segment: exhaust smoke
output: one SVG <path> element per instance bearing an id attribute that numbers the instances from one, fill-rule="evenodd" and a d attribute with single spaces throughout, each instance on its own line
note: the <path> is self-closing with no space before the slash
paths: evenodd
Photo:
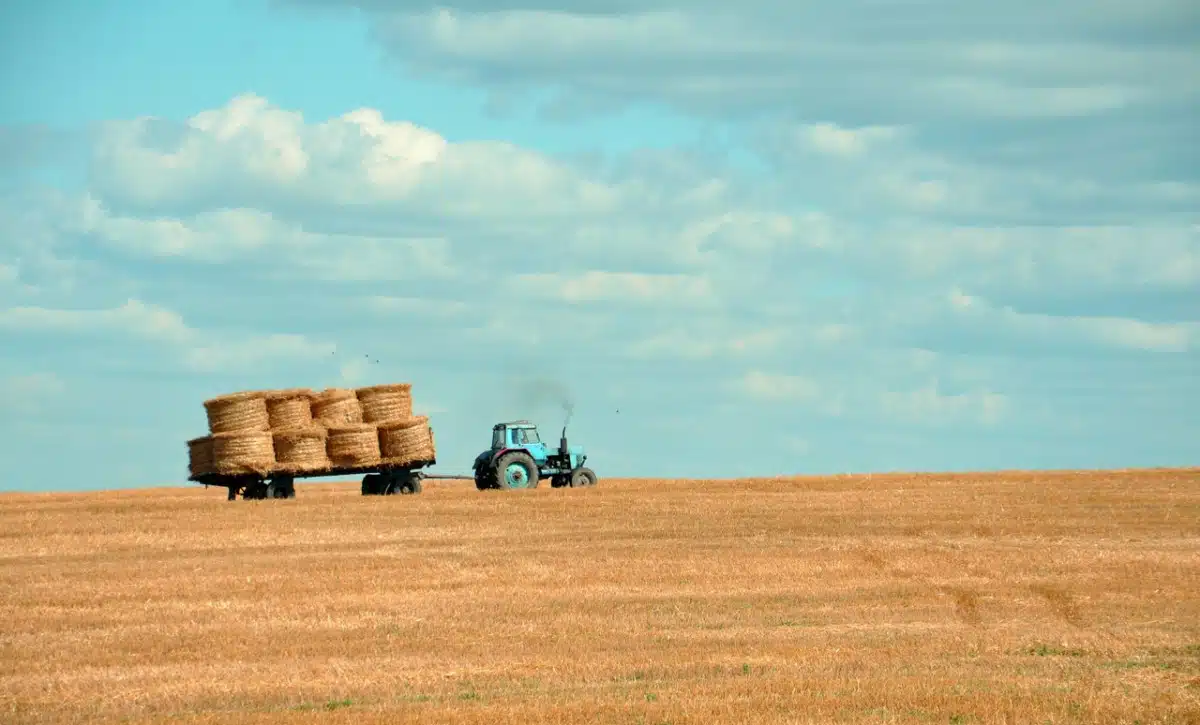
<path id="1" fill-rule="evenodd" d="M 564 428 L 569 424 L 575 408 L 573 397 L 566 385 L 556 380 L 543 378 L 529 378 L 519 381 L 513 388 L 519 405 L 524 408 L 544 409 L 550 407 L 556 407 L 562 410 L 565 416 Z"/>

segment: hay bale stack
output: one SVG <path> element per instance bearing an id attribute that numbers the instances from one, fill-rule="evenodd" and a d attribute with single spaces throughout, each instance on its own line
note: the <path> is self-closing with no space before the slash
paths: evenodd
<path id="1" fill-rule="evenodd" d="M 333 467 L 347 468 L 372 466 L 380 464 L 380 450 L 378 428 L 372 424 L 345 424 L 328 427 L 328 434 L 326 446 L 327 455 Z"/>
<path id="2" fill-rule="evenodd" d="M 406 465 L 420 461 L 431 461 L 436 457 L 432 432 L 426 416 L 417 416 L 404 420 L 379 425 L 379 447 L 383 463 L 391 465 Z"/>
<path id="3" fill-rule="evenodd" d="M 264 393 L 260 391 L 247 391 L 217 397 L 204 402 L 209 424 L 210 433 L 215 434 L 266 431 L 271 428 Z"/>
<path id="4" fill-rule="evenodd" d="M 332 467 L 327 454 L 327 431 L 323 427 L 311 425 L 309 426 L 276 431 L 273 434 L 276 469 L 282 472 L 296 474 L 323 471 Z"/>
<path id="5" fill-rule="evenodd" d="M 315 394 L 310 389 L 295 389 L 271 391 L 265 396 L 271 430 L 287 430 L 307 428 L 313 425 L 312 400 Z"/>
<path id="6" fill-rule="evenodd" d="M 400 383 L 359 388 L 355 392 L 361 406 L 363 423 L 387 423 L 401 421 L 412 417 L 411 383 Z"/>
<path id="7" fill-rule="evenodd" d="M 211 436 L 202 436 L 188 441 L 189 457 L 189 475 L 195 477 L 214 473 L 213 450 L 213 441 Z"/>
<path id="8" fill-rule="evenodd" d="M 212 451 L 214 472 L 223 475 L 236 475 L 251 474 L 268 475 L 275 466 L 275 457 L 272 432 L 268 431 L 246 431 L 233 433 L 219 433 L 212 436 L 213 447 Z"/>
<path id="9" fill-rule="evenodd" d="M 315 422 L 328 428 L 359 424 L 363 423 L 362 408 L 354 391 L 347 389 L 326 389 L 312 399 L 311 411 Z"/>

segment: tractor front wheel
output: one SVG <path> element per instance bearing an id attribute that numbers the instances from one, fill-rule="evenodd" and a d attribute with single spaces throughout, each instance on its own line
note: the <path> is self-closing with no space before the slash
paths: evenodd
<path id="1" fill-rule="evenodd" d="M 569 486 L 573 488 L 584 487 L 591 487 L 597 485 L 598 477 L 590 468 L 582 467 L 574 470 L 571 474 Z"/>
<path id="2" fill-rule="evenodd" d="M 539 480 L 539 473 L 536 465 L 532 457 L 525 452 L 514 451 L 502 455 L 495 465 L 495 478 L 498 488 L 506 490 L 517 489 L 536 488 Z"/>

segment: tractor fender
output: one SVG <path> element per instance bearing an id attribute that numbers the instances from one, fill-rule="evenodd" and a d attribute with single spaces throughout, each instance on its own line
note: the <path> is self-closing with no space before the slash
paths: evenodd
<path id="1" fill-rule="evenodd" d="M 527 451 L 523 448 L 504 448 L 497 451 L 493 454 L 488 462 L 488 465 L 494 465 L 497 460 L 503 455 L 509 452 L 518 451 L 518 452 L 527 453 Z"/>

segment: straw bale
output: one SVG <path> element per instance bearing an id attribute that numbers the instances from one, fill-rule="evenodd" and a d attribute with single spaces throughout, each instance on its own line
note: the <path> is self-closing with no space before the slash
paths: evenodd
<path id="1" fill-rule="evenodd" d="M 263 391 L 246 391 L 217 397 L 204 402 L 209 424 L 210 432 L 214 434 L 223 433 L 266 431 L 271 427 Z"/>
<path id="2" fill-rule="evenodd" d="M 393 465 L 405 465 L 420 461 L 430 461 L 436 458 L 432 430 L 428 424 L 428 416 L 417 416 L 405 420 L 379 425 L 379 442 L 382 462 Z"/>
<path id="3" fill-rule="evenodd" d="M 188 440 L 189 458 L 189 476 L 199 476 L 213 473 L 213 443 L 211 435 Z"/>
<path id="4" fill-rule="evenodd" d="M 272 391 L 266 395 L 266 403 L 268 412 L 270 428 L 274 430 L 285 430 L 307 428 L 313 425 L 312 405 L 313 391 L 306 389 L 292 389 Z"/>
<path id="5" fill-rule="evenodd" d="M 359 388 L 355 391 L 362 408 L 363 422 L 370 423 L 383 423 L 404 420 L 412 417 L 411 383 L 398 383 Z"/>
<path id="6" fill-rule="evenodd" d="M 376 425 L 371 424 L 348 424 L 329 427 L 326 448 L 328 457 L 333 467 L 362 467 L 379 465 L 380 459 L 379 436 Z"/>
<path id="7" fill-rule="evenodd" d="M 312 400 L 311 410 L 314 421 L 326 427 L 334 427 L 359 424 L 363 423 L 362 408 L 353 390 L 347 389 L 328 389 L 316 395 Z"/>
<path id="8" fill-rule="evenodd" d="M 213 467 L 215 472 L 224 475 L 235 475 L 252 473 L 263 475 L 270 473 L 275 464 L 275 458 L 272 433 L 268 431 L 251 431 L 247 432 L 213 434 Z"/>
<path id="9" fill-rule="evenodd" d="M 289 473 L 308 473 L 326 470 L 332 467 L 327 454 L 327 431 L 323 427 L 312 425 L 276 431 L 273 436 L 276 464 L 276 470 Z"/>

